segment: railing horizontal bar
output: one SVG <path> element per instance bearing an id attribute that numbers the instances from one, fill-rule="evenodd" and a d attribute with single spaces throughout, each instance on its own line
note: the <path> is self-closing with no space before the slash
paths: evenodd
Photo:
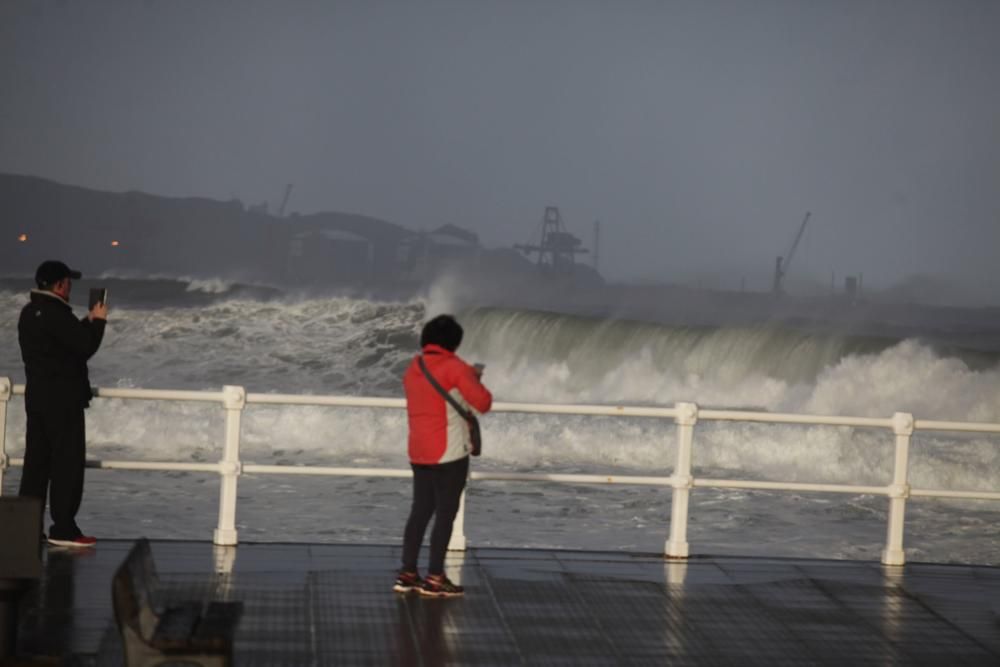
<path id="1" fill-rule="evenodd" d="M 676 418 L 676 412 L 675 408 L 657 407 L 643 407 L 604 405 L 575 405 L 532 403 L 497 402 L 492 405 L 492 412 L 516 412 L 550 414 L 568 414 L 606 416 L 622 416 L 645 417 Z"/>
<path id="2" fill-rule="evenodd" d="M 736 488 L 766 490 L 806 491 L 814 492 L 857 493 L 879 495 L 888 495 L 888 488 L 884 486 L 862 486 L 827 484 L 755 481 L 743 480 L 728 480 L 709 478 L 697 478 L 693 481 L 694 487 L 717 488 Z"/>
<path id="3" fill-rule="evenodd" d="M 910 494 L 911 497 L 933 497 L 946 498 L 969 499 L 996 500 L 1000 500 L 1000 493 L 995 492 L 975 491 L 957 491 L 917 489 L 911 489 Z"/>
<path id="4" fill-rule="evenodd" d="M 741 421 L 767 423 L 892 428 L 892 418 L 878 418 L 807 415 L 731 410 L 701 409 L 698 414 L 699 421 Z M 570 414 L 604 416 L 626 416 L 676 418 L 675 408 L 596 405 L 576 405 L 498 402 L 493 405 L 493 412 L 520 412 L 546 414 Z M 397 408 L 405 407 L 405 400 L 400 398 L 374 398 L 351 396 L 317 396 L 289 394 L 248 393 L 246 403 L 315 406 L 376 407 Z M 222 392 L 204 391 L 136 389 L 126 388 L 96 388 L 96 396 L 103 398 L 221 402 L 224 398 Z M 1000 424 L 930 420 L 919 419 L 914 421 L 914 430 L 989 433 L 1000 433 Z M 13 384 L 12 395 L 24 395 L 25 384 Z"/>
<path id="5" fill-rule="evenodd" d="M 279 394 L 249 393 L 246 398 L 246 403 L 281 405 L 326 406 L 351 407 L 370 407 L 405 408 L 405 399 L 387 398 L 375 398 L 348 396 L 323 396 Z"/>
<path id="6" fill-rule="evenodd" d="M 698 421 L 739 421 L 792 424 L 843 426 L 889 428 L 893 426 L 892 420 L 887 418 L 846 417 L 818 415 L 805 415 L 778 413 L 739 411 L 704 409 L 698 411 Z"/>
<path id="7" fill-rule="evenodd" d="M 139 470 L 180 471 L 220 473 L 220 465 L 216 463 L 194 463 L 172 462 L 140 461 L 114 461 L 87 459 L 86 468 L 106 469 Z"/>
<path id="8" fill-rule="evenodd" d="M 134 399 L 141 400 L 164 400 L 198 402 L 223 402 L 224 396 L 223 392 L 202 391 L 174 390 L 129 389 L 122 388 L 98 388 L 95 395 L 102 398 Z"/>
<path id="9" fill-rule="evenodd" d="M 970 432 L 993 433 L 1000 433 L 1000 424 L 941 421 L 930 420 L 914 420 L 914 430 L 933 431 L 955 431 Z"/>
<path id="10" fill-rule="evenodd" d="M 410 478 L 412 474 L 411 470 L 395 469 L 361 468 L 345 467 L 303 466 L 253 464 L 245 464 L 241 467 L 244 473 L 308 475 L 356 476 L 394 478 Z"/>
<path id="11" fill-rule="evenodd" d="M 669 486 L 674 483 L 674 477 L 660 477 L 617 475 L 604 475 L 486 472 L 472 471 L 470 479 L 488 481 L 546 481 L 560 483 L 580 483 Z M 692 485 L 702 488 L 729 488 L 844 493 L 858 493 L 874 495 L 888 495 L 888 488 L 881 486 L 860 486 L 802 483 L 792 483 L 704 478 L 695 478 Z M 246 473 L 328 476 L 359 476 L 393 478 L 409 478 L 412 474 L 410 470 L 394 469 L 244 464 L 241 469 Z M 221 469 L 219 463 L 204 463 L 117 461 L 87 459 L 86 468 L 99 469 L 178 471 L 218 473 Z M 914 497 L 991 500 L 1000 501 L 1000 492 L 970 491 L 953 491 L 933 489 L 910 489 L 909 496 Z M 23 466 L 23 458 L 9 458 L 10 466 Z"/>
<path id="12" fill-rule="evenodd" d="M 470 473 L 470 478 L 474 480 L 497 481 L 545 481 L 563 483 L 587 483 L 668 486 L 674 482 L 674 477 L 650 477 L 644 476 L 610 475 L 564 474 L 488 472 L 481 472 L 475 471 Z"/>
<path id="13" fill-rule="evenodd" d="M 666 486 L 674 482 L 672 477 L 617 476 L 601 475 L 527 473 L 483 472 L 470 472 L 470 478 L 475 480 L 498 481 L 543 481 L 573 483 L 625 484 Z M 395 469 L 349 468 L 334 467 L 243 464 L 243 473 L 314 475 L 361 476 L 378 477 L 411 477 L 411 471 Z"/>

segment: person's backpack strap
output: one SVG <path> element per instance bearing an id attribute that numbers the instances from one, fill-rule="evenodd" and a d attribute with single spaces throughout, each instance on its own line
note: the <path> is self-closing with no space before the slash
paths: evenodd
<path id="1" fill-rule="evenodd" d="M 426 367 L 422 356 L 418 356 L 418 362 L 421 369 L 425 376 L 433 387 L 440 393 L 465 420 L 469 428 L 470 441 L 471 447 L 470 454 L 473 456 L 480 456 L 482 449 L 482 438 L 478 420 L 472 411 L 464 408 L 449 394 L 445 391 L 431 374 Z"/>
<path id="2" fill-rule="evenodd" d="M 422 356 L 418 356 L 418 363 L 420 368 L 430 383 L 452 406 L 466 421 L 470 421 L 476 417 L 473 414 L 462 406 L 447 392 L 443 388 L 436 380 L 426 367 Z"/>

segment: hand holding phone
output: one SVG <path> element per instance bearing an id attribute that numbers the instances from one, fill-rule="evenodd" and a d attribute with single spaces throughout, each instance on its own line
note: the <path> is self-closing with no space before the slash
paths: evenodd
<path id="1" fill-rule="evenodd" d="M 108 310 L 107 301 L 107 296 L 108 290 L 105 288 L 91 288 L 89 295 L 89 317 L 91 320 L 96 319 L 106 319 Z"/>
<path id="2" fill-rule="evenodd" d="M 478 376 L 482 376 L 483 372 L 485 368 L 485 364 L 476 362 L 472 365 L 477 375 Z"/>
<path id="3" fill-rule="evenodd" d="M 108 291 L 107 288 L 91 288 L 89 292 L 89 300 L 88 309 L 92 310 L 96 304 L 100 303 L 106 305 L 107 301 L 107 295 Z"/>

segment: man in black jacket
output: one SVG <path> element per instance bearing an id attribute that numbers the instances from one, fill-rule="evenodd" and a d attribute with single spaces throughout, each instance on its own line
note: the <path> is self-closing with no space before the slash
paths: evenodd
<path id="1" fill-rule="evenodd" d="M 50 260 L 42 263 L 37 269 L 35 278 L 38 289 L 32 290 L 29 303 L 22 309 L 18 325 L 19 341 L 26 374 L 25 406 L 27 415 L 26 447 L 19 495 L 40 498 L 44 509 L 47 491 L 50 495 L 50 513 L 53 522 L 47 539 L 52 544 L 71 547 L 88 547 L 96 544 L 96 539 L 83 534 L 74 520 L 82 500 L 85 459 L 85 423 L 84 410 L 89 404 L 92 395 L 86 363 L 101 345 L 106 324 L 107 306 L 98 302 L 83 319 L 76 319 L 68 302 L 73 280 L 82 278 L 80 272 L 72 270 L 64 263 Z"/>

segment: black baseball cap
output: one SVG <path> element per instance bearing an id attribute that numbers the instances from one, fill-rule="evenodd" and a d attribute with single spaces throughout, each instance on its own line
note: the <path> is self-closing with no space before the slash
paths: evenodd
<path id="1" fill-rule="evenodd" d="M 82 273 L 71 269 L 64 262 L 53 260 L 48 260 L 41 263 L 36 271 L 35 278 L 36 283 L 39 288 L 46 288 L 67 277 L 76 280 L 82 278 Z"/>

